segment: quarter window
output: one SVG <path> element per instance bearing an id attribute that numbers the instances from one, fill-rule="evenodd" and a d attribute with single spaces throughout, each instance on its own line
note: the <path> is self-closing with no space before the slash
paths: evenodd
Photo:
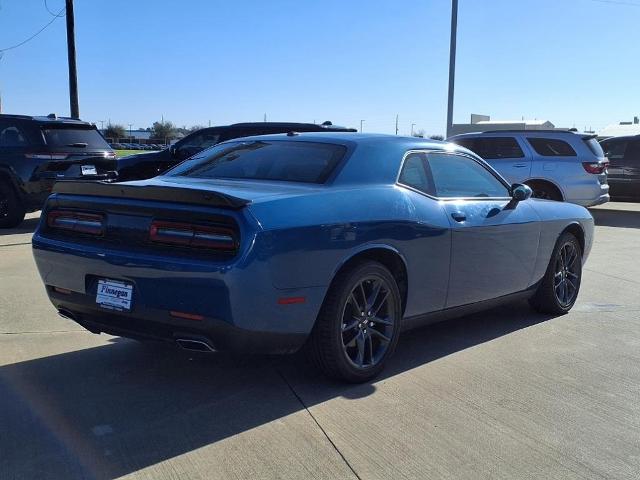
<path id="1" fill-rule="evenodd" d="M 399 183 L 416 189 L 430 195 L 435 195 L 435 191 L 431 177 L 426 168 L 426 155 L 423 153 L 412 153 L 407 156 L 404 162 L 402 171 L 399 178 Z"/>
<path id="2" fill-rule="evenodd" d="M 627 148 L 628 142 L 627 140 L 610 140 L 602 143 L 601 145 L 604 151 L 605 156 L 610 160 L 623 160 L 625 152 Z"/>
<path id="3" fill-rule="evenodd" d="M 454 139 L 454 142 L 472 151 L 482 158 L 487 159 L 518 158 L 524 157 L 524 154 L 516 139 L 512 137 L 487 137 L 483 138 L 466 138 Z"/>
<path id="4" fill-rule="evenodd" d="M 566 142 L 562 140 L 546 138 L 526 138 L 530 144 L 539 155 L 546 156 L 576 156 L 575 150 Z"/>
<path id="5" fill-rule="evenodd" d="M 428 157 L 427 165 L 435 187 L 435 196 L 442 198 L 509 198 L 508 188 L 492 173 L 477 161 L 465 156 L 441 153 L 430 153 Z"/>
<path id="6" fill-rule="evenodd" d="M 28 142 L 23 132 L 14 126 L 9 126 L 5 128 L 0 128 L 0 147 L 18 147 L 27 146 Z"/>

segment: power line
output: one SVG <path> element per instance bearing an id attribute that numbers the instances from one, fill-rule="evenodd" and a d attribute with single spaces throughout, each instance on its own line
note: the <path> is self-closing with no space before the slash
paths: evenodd
<path id="1" fill-rule="evenodd" d="M 61 12 L 65 9 L 63 6 L 63 8 L 58 14 L 54 13 L 48 6 L 48 1 L 46 0 L 44 0 L 44 4 L 45 8 L 48 12 L 50 14 L 55 17 L 59 17 L 64 16 Z"/>
<path id="2" fill-rule="evenodd" d="M 627 6 L 640 7 L 640 4 L 634 2 L 622 0 L 588 0 L 590 1 L 603 4 L 606 4 L 622 6 Z"/>
<path id="3" fill-rule="evenodd" d="M 65 9 L 63 8 L 57 13 L 59 14 L 54 14 L 52 19 L 39 30 L 35 33 L 26 39 L 14 45 L 4 48 L 0 49 L 0 57 L 4 52 L 15 49 L 22 46 L 35 38 L 47 28 L 58 18 L 60 18 L 62 13 Z"/>

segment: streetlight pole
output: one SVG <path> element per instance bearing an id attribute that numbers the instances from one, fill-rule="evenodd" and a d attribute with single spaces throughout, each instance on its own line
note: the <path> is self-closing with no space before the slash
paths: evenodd
<path id="1" fill-rule="evenodd" d="M 360 120 L 360 133 L 364 132 L 363 131 L 363 123 L 366 121 L 364 120 Z"/>
<path id="2" fill-rule="evenodd" d="M 411 136 L 415 135 L 414 134 L 414 126 L 417 124 L 413 123 L 411 125 Z"/>
<path id="3" fill-rule="evenodd" d="M 454 89 L 455 79 L 456 44 L 457 36 L 457 26 L 458 4 L 458 0 L 452 0 L 451 23 L 450 51 L 449 72 L 448 95 L 447 121 L 446 132 L 447 139 L 451 134 L 453 119 Z"/>
<path id="4" fill-rule="evenodd" d="M 398 120 L 399 116 L 397 113 L 396 117 L 395 126 L 395 134 L 398 135 Z"/>
<path id="5" fill-rule="evenodd" d="M 69 79 L 70 113 L 72 118 L 79 119 L 79 105 L 77 79 L 76 59 L 75 38 L 74 13 L 73 6 L 73 0 L 66 0 L 66 19 L 67 39 L 68 59 Z"/>
<path id="6" fill-rule="evenodd" d="M 128 124 L 129 128 L 129 135 L 130 141 L 133 139 L 132 134 L 132 125 L 134 125 L 130 123 Z"/>

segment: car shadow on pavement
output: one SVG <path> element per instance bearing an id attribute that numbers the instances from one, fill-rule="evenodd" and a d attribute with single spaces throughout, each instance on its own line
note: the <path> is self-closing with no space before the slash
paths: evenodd
<path id="1" fill-rule="evenodd" d="M 594 219 L 597 226 L 619 227 L 624 228 L 640 228 L 640 211 L 619 210 L 603 209 L 594 209 L 589 210 Z"/>
<path id="2" fill-rule="evenodd" d="M 29 218 L 24 220 L 18 227 L 14 228 L 4 229 L 0 229 L 0 236 L 15 234 L 33 233 L 37 226 L 40 219 L 38 216 L 34 218 Z"/>
<path id="3" fill-rule="evenodd" d="M 107 345 L 41 358 L 0 367 L 0 475 L 9 478 L 116 478 L 278 420 L 273 428 L 291 428 L 279 426 L 291 415 L 337 397 L 350 399 L 366 397 L 376 392 L 376 383 L 430 363 L 435 360 L 545 321 L 552 317 L 535 314 L 523 305 L 502 307 L 488 312 L 442 323 L 403 333 L 396 352 L 382 376 L 371 384 L 349 385 L 324 379 L 300 354 L 286 357 L 211 355 L 194 355 L 169 347 L 117 339 Z"/>

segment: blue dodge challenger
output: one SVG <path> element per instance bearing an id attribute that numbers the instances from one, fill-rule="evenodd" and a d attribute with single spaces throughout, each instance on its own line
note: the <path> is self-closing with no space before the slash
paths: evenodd
<path id="1" fill-rule="evenodd" d="M 593 219 L 585 208 L 571 204 L 533 199 L 526 185 L 510 185 L 478 156 L 460 146 L 423 139 L 348 133 L 290 133 L 228 141 L 197 154 L 158 178 L 118 184 L 59 182 L 47 202 L 33 240 L 33 255 L 51 301 L 59 313 L 93 332 L 173 342 L 189 350 L 288 353 L 304 346 L 321 370 L 330 376 L 354 382 L 367 381 L 379 373 L 393 352 L 402 329 L 472 312 L 518 298 L 527 298 L 535 310 L 555 314 L 567 313 L 577 299 L 583 266 L 593 242 Z"/>

